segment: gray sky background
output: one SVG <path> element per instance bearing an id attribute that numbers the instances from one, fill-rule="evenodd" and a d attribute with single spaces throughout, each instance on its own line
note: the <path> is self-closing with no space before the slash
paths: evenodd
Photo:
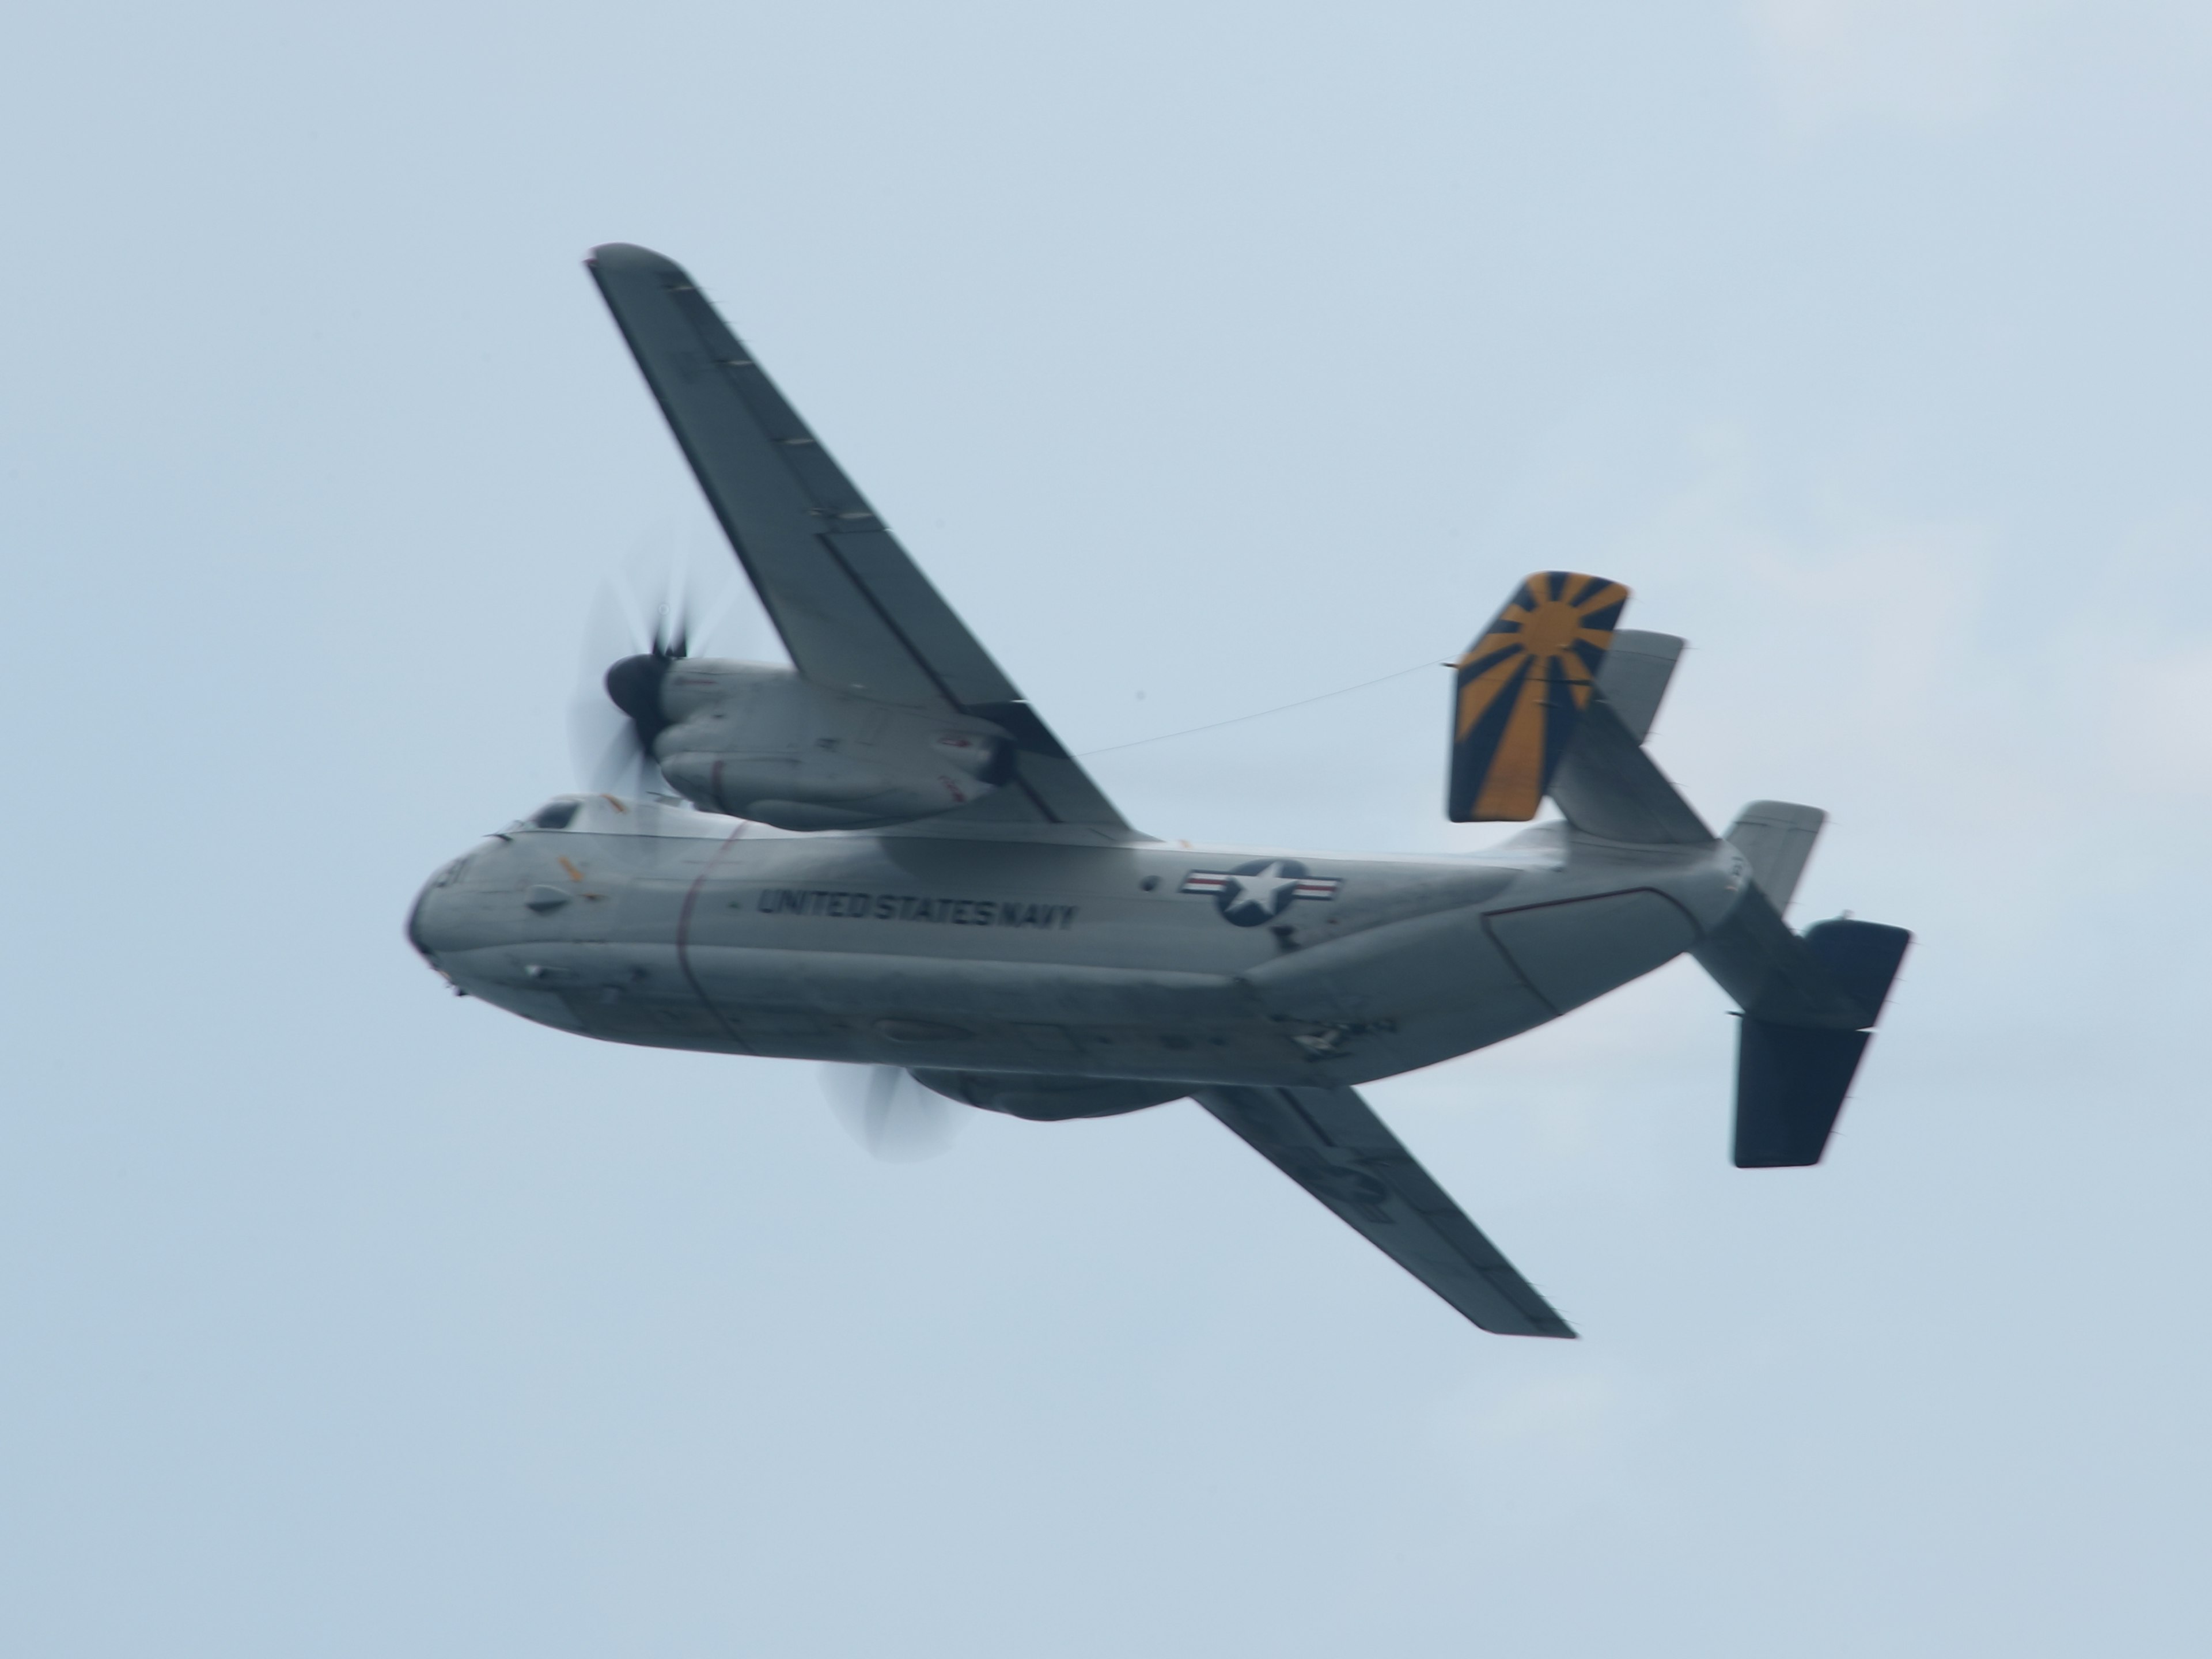
<path id="1" fill-rule="evenodd" d="M 1808 0 L 1733 4 L 939 3 L 19 6 L 1 21 L 1 667 L 11 765 L 0 1146 L 0 1648 L 21 1656 L 1271 1655 L 2197 1655 L 2208 1639 L 2204 838 L 2212 788 L 2206 203 L 2212 15 L 2203 5 Z M 1742 1174 L 1726 1164 L 1733 1032 L 1723 998 L 1686 962 L 1516 1043 L 1371 1091 L 1428 1164 L 1587 1334 L 1577 1345 L 1481 1337 L 1188 1104 L 1090 1125 L 978 1119 L 933 1163 L 873 1164 L 840 1132 L 809 1066 L 603 1048 L 447 997 L 399 939 L 404 906 L 435 864 L 573 781 L 563 723 L 593 587 L 708 542 L 695 491 L 578 261 L 620 238 L 686 262 L 1071 746 L 1087 750 L 1269 707 L 1455 654 L 1526 569 L 1565 564 L 1629 582 L 1632 622 L 1693 641 L 1654 750 L 1711 817 L 1767 795 L 1832 810 L 1798 915 L 1852 910 L 1920 936 L 1826 1166 Z M 1099 757 L 1101 781 L 1155 833 L 1315 848 L 1474 848 L 1440 817 L 1446 678 L 1435 669 L 1287 714 Z"/>

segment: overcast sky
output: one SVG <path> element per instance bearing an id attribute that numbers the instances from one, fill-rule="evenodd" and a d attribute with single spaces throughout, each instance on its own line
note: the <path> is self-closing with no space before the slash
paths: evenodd
<path id="1" fill-rule="evenodd" d="M 2197 1656 L 2208 1642 L 2206 843 L 2212 761 L 2207 188 L 2212 10 L 2118 0 L 1757 0 L 1753 3 L 639 3 L 124 4 L 0 18 L 0 532 L 8 822 L 0 1160 L 0 1650 L 25 1656 Z M 712 547 L 693 487 L 578 261 L 605 240 L 642 241 L 686 263 L 1071 748 L 1116 746 L 1437 663 L 1460 651 L 1528 569 L 1594 570 L 1634 589 L 1627 622 L 1692 641 L 1652 750 L 1711 818 L 1765 795 L 1831 810 L 1795 919 L 1853 911 L 1918 938 L 1826 1165 L 1741 1173 L 1726 1160 L 1734 1030 L 1723 997 L 1686 961 L 1531 1036 L 1370 1091 L 1425 1163 L 1586 1335 L 1571 1345 L 1477 1334 L 1188 1103 L 1093 1124 L 977 1119 L 932 1163 L 873 1163 L 842 1133 L 810 1066 L 594 1046 L 448 996 L 399 937 L 406 904 L 434 866 L 575 781 L 564 729 L 596 586 Z M 1311 707 L 1099 757 L 1099 780 L 1152 832 L 1283 847 L 1467 850 L 1492 837 L 1441 819 L 1447 676 L 1425 668 Z"/>

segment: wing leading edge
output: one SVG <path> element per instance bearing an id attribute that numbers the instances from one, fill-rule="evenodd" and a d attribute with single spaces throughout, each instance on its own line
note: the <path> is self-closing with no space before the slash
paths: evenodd
<path id="1" fill-rule="evenodd" d="M 1342 1087 L 1204 1086 L 1192 1091 L 1200 1104 L 1361 1234 L 1480 1328 L 1496 1334 L 1571 1338 L 1577 1334 L 1491 1243 L 1415 1159 L 1355 1091 Z"/>
<path id="2" fill-rule="evenodd" d="M 683 269 L 665 257 L 635 246 L 612 243 L 595 249 L 586 264 L 726 533 L 800 674 L 816 684 L 882 702 L 969 714 L 993 721 L 1012 736 L 1018 752 L 1013 783 L 958 815 L 963 818 L 1080 824 L 1127 835 L 1130 827 L 1057 740 L 933 586 Z"/>

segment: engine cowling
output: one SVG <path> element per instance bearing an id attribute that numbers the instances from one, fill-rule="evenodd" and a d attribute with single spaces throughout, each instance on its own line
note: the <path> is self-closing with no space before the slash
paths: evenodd
<path id="1" fill-rule="evenodd" d="M 933 1092 L 975 1107 L 1034 1121 L 1050 1121 L 1126 1114 L 1174 1101 L 1188 1092 L 1186 1087 L 1146 1080 L 973 1072 L 934 1068 L 915 1068 L 909 1075 Z"/>
<path id="2" fill-rule="evenodd" d="M 874 702 L 816 686 L 787 668 L 727 660 L 682 659 L 668 663 L 657 700 L 666 723 L 652 738 L 652 750 L 669 784 L 701 807 L 797 830 L 875 827 L 929 817 L 970 804 L 993 793 L 1011 775 L 1014 748 L 1006 732 L 984 720 Z"/>

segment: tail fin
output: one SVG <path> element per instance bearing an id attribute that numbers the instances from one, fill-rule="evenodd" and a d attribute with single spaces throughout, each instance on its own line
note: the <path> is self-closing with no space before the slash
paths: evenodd
<path id="1" fill-rule="evenodd" d="M 1678 636 L 1637 629 L 1618 629 L 1597 678 L 1599 694 L 1612 706 L 1627 731 L 1639 744 L 1647 739 L 1686 643 Z"/>
<path id="2" fill-rule="evenodd" d="M 1747 1016 L 1740 1021 L 1737 1097 L 1732 1158 L 1738 1168 L 1806 1167 L 1820 1162 L 1871 1034 L 1863 1030 L 1828 1030 L 1785 1027 Z"/>
<path id="3" fill-rule="evenodd" d="M 1628 590 L 1600 578 L 1554 571 L 1532 575 L 1459 663 L 1449 812 L 1455 822 L 1530 819 L 1547 793 L 1578 832 L 1605 840 L 1644 846 L 1712 847 L 1716 837 L 1642 748 L 1683 645 L 1678 638 L 1617 629 Z M 1826 816 L 1815 807 L 1761 800 L 1746 807 L 1725 838 L 1748 863 L 1751 880 L 1727 918 L 1692 947 L 1692 953 L 1741 1007 L 1734 1162 L 1741 1167 L 1778 1167 L 1819 1162 L 1911 936 L 1904 929 L 1845 920 L 1820 923 L 1800 937 L 1782 921 Z"/>
<path id="4" fill-rule="evenodd" d="M 1744 1011 L 1740 1030 L 1734 1162 L 1745 1168 L 1807 1166 L 1820 1161 L 1911 936 L 1901 928 L 1844 919 L 1817 924 L 1801 937 L 1788 929 L 1758 878 L 1754 861 L 1754 880 L 1726 920 L 1692 949 L 1692 953 Z"/>
<path id="5" fill-rule="evenodd" d="M 1454 822 L 1524 821 L 1534 817 L 1588 708 L 1629 593 L 1618 582 L 1574 573 L 1551 571 L 1531 575 L 1457 664 L 1452 763 L 1447 813 Z"/>
<path id="6" fill-rule="evenodd" d="M 1550 795 L 1571 825 L 1587 835 L 1631 844 L 1708 846 L 1713 834 L 1642 748 L 1682 649 L 1684 641 L 1672 635 L 1620 629 L 1597 676 L 1597 692 L 1578 724 L 1574 741 L 1550 782 Z"/>
<path id="7" fill-rule="evenodd" d="M 1847 920 L 1818 923 L 1802 936 L 1802 944 L 1858 1006 L 1864 1028 L 1847 1030 L 1789 1025 L 1746 1013 L 1741 1023 L 1733 1162 L 1741 1168 L 1802 1167 L 1820 1162 L 1872 1032 L 1911 937 L 1905 929 Z"/>
<path id="8" fill-rule="evenodd" d="M 1822 809 L 1789 803 L 1761 800 L 1747 805 L 1724 836 L 1749 862 L 1753 879 L 1778 914 L 1785 914 L 1826 817 Z"/>

